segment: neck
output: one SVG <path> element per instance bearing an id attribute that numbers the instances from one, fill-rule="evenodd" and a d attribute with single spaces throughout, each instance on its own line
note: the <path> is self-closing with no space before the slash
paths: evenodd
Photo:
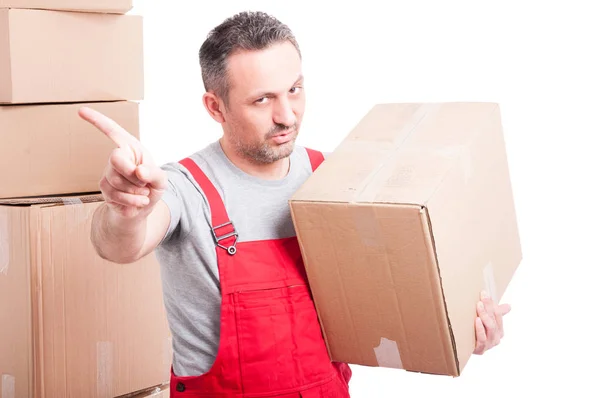
<path id="1" fill-rule="evenodd" d="M 267 180 L 276 180 L 283 179 L 288 174 L 290 165 L 290 159 L 287 157 L 271 163 L 261 163 L 240 154 L 222 137 L 219 142 L 223 151 L 229 160 L 238 168 L 247 174 L 255 177 Z"/>

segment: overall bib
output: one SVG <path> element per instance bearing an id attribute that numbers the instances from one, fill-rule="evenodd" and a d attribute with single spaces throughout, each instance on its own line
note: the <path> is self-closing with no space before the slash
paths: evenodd
<path id="1" fill-rule="evenodd" d="M 215 239 L 222 297 L 219 348 L 214 364 L 208 372 L 200 376 L 176 376 L 171 368 L 171 398 L 214 397 L 261 397 L 348 398 L 351 370 L 347 364 L 332 362 L 328 354 L 309 287 L 298 242 L 296 237 L 259 241 L 237 242 L 237 233 L 216 188 L 193 160 L 188 158 L 180 161 L 190 172 L 205 194 L 210 207 L 213 235 Z M 319 152 L 307 148 L 313 172 L 321 163 L 324 156 Z"/>

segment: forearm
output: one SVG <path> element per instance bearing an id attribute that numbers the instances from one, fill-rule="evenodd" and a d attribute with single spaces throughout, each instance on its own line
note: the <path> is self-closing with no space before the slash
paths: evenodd
<path id="1" fill-rule="evenodd" d="M 130 263 L 135 261 L 142 257 L 142 251 L 146 237 L 147 227 L 147 217 L 131 218 L 126 218 L 113 211 L 105 202 L 94 213 L 92 222 L 91 239 L 95 249 L 99 256 L 107 260 L 117 263 Z"/>

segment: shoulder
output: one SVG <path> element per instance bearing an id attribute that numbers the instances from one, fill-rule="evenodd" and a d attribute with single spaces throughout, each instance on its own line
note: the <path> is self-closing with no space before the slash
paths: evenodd
<path id="1" fill-rule="evenodd" d="M 207 169 L 212 169 L 213 158 L 215 157 L 213 145 L 210 145 L 200 150 L 191 153 L 176 161 L 169 162 L 162 165 L 161 168 L 166 173 L 171 188 L 179 192 L 192 190 L 201 192 L 201 189 L 196 180 L 192 170 L 183 164 L 183 160 L 190 160 L 201 170 L 206 173 Z"/>
<path id="2" fill-rule="evenodd" d="M 169 228 L 163 239 L 164 244 L 173 236 L 178 236 L 180 239 L 188 235 L 194 229 L 196 224 L 202 219 L 202 213 L 206 217 L 209 207 L 206 196 L 200 186 L 196 181 L 193 172 L 181 162 L 185 159 L 190 159 L 197 165 L 199 169 L 204 169 L 210 160 L 207 159 L 206 149 L 191 153 L 179 160 L 166 163 L 159 167 L 166 173 L 167 179 L 167 187 L 162 197 L 162 201 L 166 204 L 170 212 L 171 220 Z"/>
<path id="3" fill-rule="evenodd" d="M 317 166 L 331 154 L 328 152 L 322 151 L 316 148 L 309 147 L 298 145 L 296 145 L 294 153 L 296 157 L 304 167 L 303 167 L 307 172 L 312 173 L 313 163 L 310 156 L 316 156 L 316 159 L 315 159 Z"/>
<path id="4" fill-rule="evenodd" d="M 191 188 L 194 188 L 195 184 L 193 177 L 189 170 L 185 167 L 178 161 L 173 161 L 162 165 L 161 168 L 166 174 L 168 182 L 168 190 L 173 192 L 175 195 L 179 196 L 185 191 Z"/>

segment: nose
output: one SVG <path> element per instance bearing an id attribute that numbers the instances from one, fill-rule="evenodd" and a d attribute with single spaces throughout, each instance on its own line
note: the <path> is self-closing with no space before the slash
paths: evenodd
<path id="1" fill-rule="evenodd" d="M 294 111 L 290 102 L 286 97 L 277 101 L 276 105 L 273 110 L 273 121 L 277 124 L 288 126 L 293 126 L 296 122 L 296 117 Z"/>

